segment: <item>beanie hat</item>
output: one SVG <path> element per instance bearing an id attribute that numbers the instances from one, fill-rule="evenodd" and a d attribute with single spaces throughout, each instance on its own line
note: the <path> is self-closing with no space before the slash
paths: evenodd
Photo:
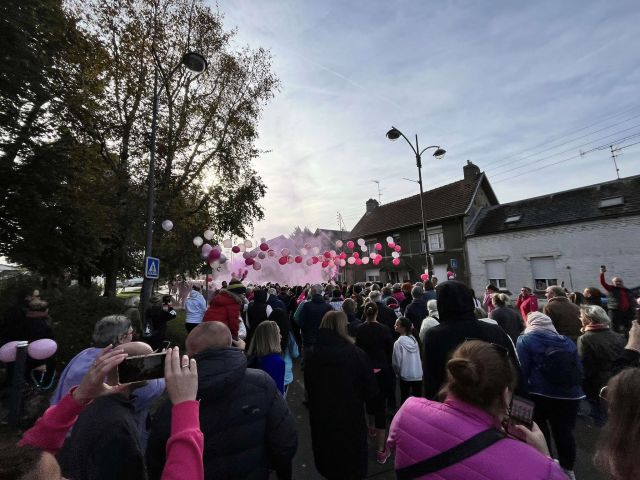
<path id="1" fill-rule="evenodd" d="M 229 283 L 227 290 L 231 292 L 239 295 L 247 293 L 247 289 L 243 283 L 240 280 L 234 279 L 229 282 Z"/>

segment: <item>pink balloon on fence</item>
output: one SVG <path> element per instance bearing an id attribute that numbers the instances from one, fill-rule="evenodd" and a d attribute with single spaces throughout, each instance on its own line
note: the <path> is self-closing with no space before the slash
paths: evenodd
<path id="1" fill-rule="evenodd" d="M 356 258 L 354 257 L 349 257 L 347 261 L 350 265 L 354 264 L 356 262 Z"/>
<path id="2" fill-rule="evenodd" d="M 360 258 L 360 254 L 358 252 L 354 252 L 353 255 L 354 258 L 358 259 Z"/>
<path id="3" fill-rule="evenodd" d="M 341 252 L 339 256 L 340 259 L 346 260 L 347 256 L 348 255 L 344 252 Z"/>
<path id="4" fill-rule="evenodd" d="M 261 243 L 259 247 L 261 251 L 265 252 L 269 250 L 269 247 L 267 243 Z"/>
<path id="5" fill-rule="evenodd" d="M 394 248 L 396 252 L 400 252 L 402 249 L 400 245 L 395 245 L 395 247 Z"/>
<path id="6" fill-rule="evenodd" d="M 354 243 L 353 241 L 348 241 L 347 244 L 346 244 L 349 249 L 353 249 L 355 244 Z"/>
<path id="7" fill-rule="evenodd" d="M 322 265 L 322 268 L 326 268 L 329 264 L 329 262 L 327 261 L 323 261 L 321 265 Z"/>
<path id="8" fill-rule="evenodd" d="M 394 242 L 389 242 L 388 245 L 389 248 L 394 249 L 395 249 L 396 245 Z"/>
<path id="9" fill-rule="evenodd" d="M 378 250 L 382 250 L 382 244 L 380 243 L 376 243 L 375 245 L 375 249 Z"/>
<path id="10" fill-rule="evenodd" d="M 400 264 L 400 260 L 399 258 L 395 258 L 392 260 L 392 264 L 395 266 L 401 265 Z"/>
<path id="11" fill-rule="evenodd" d="M 363 262 L 362 261 L 360 258 L 356 258 L 355 264 L 358 265 L 362 265 Z"/>
<path id="12" fill-rule="evenodd" d="M 6 363 L 14 362 L 16 358 L 18 341 L 11 341 L 0 347 L 0 361 Z"/>
<path id="13" fill-rule="evenodd" d="M 33 342 L 28 345 L 27 350 L 28 355 L 32 358 L 38 360 L 43 360 L 49 358 L 55 354 L 57 350 L 57 344 L 54 340 L 50 339 L 41 339 Z"/>
<path id="14" fill-rule="evenodd" d="M 325 251 L 323 255 L 324 255 L 325 258 L 329 258 L 331 257 L 331 253 L 329 251 Z"/>

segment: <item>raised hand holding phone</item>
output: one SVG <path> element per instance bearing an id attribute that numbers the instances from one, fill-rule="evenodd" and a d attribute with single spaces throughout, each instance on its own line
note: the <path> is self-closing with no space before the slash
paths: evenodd
<path id="1" fill-rule="evenodd" d="M 83 378 L 79 386 L 73 391 L 72 396 L 75 401 L 82 404 L 103 396 L 117 393 L 127 388 L 127 385 L 109 385 L 104 382 L 105 377 L 121 363 L 126 359 L 127 355 L 122 349 L 114 349 L 109 344 L 96 359 L 91 367 Z"/>
<path id="2" fill-rule="evenodd" d="M 535 448 L 541 453 L 546 456 L 550 456 L 550 454 L 546 440 L 543 433 L 535 422 L 532 423 L 532 428 L 530 429 L 523 425 L 514 425 L 514 427 L 520 431 L 525 442 Z"/>
<path id="3" fill-rule="evenodd" d="M 187 355 L 180 356 L 179 348 L 175 347 L 167 349 L 165 363 L 165 384 L 168 395 L 173 405 L 188 401 L 196 400 L 198 388 L 198 384 L 197 367 L 195 359 L 189 359 Z"/>

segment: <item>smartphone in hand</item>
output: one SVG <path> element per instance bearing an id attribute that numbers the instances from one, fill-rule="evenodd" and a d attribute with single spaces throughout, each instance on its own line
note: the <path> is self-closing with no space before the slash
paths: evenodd
<path id="1" fill-rule="evenodd" d="M 164 377 L 164 366 L 166 353 L 155 353 L 147 355 L 128 357 L 123 362 L 118 365 L 118 375 L 120 383 L 128 383 L 145 381 Z"/>
<path id="2" fill-rule="evenodd" d="M 531 430 L 533 426 L 534 403 L 531 401 L 518 396 L 514 395 L 512 399 L 508 417 L 503 423 L 503 427 L 508 434 L 520 440 L 525 441 L 526 439 L 521 431 L 514 426 L 518 425 L 522 425 Z"/>

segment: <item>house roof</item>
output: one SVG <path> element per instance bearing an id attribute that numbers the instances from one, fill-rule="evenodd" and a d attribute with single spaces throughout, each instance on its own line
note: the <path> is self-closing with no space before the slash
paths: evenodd
<path id="1" fill-rule="evenodd" d="M 515 230 L 520 230 L 615 217 L 640 214 L 640 175 L 616 180 L 504 204 L 482 208 L 477 220 L 468 233 L 470 235 L 484 235 Z M 600 202 L 605 199 L 610 199 L 623 196 L 623 203 L 604 207 L 600 207 Z"/>
<path id="2" fill-rule="evenodd" d="M 338 230 L 326 229 L 317 228 L 313 235 L 316 237 L 323 235 L 330 240 L 334 241 L 340 239 L 347 239 L 351 237 L 351 232 Z"/>
<path id="3" fill-rule="evenodd" d="M 486 192 L 494 204 L 498 202 L 483 172 L 474 181 L 460 180 L 423 193 L 423 197 L 425 208 L 425 216 L 428 223 L 446 218 L 464 215 L 469 207 L 479 187 L 484 184 Z M 370 212 L 366 212 L 351 231 L 352 238 L 372 235 L 421 224 L 422 222 L 419 194 L 379 206 Z"/>

